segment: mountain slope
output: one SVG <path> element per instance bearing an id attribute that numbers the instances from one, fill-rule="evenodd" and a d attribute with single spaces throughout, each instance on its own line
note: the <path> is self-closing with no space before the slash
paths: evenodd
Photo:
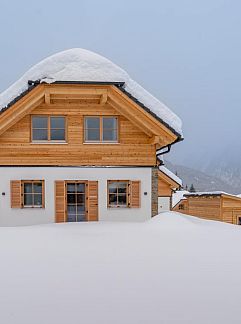
<path id="1" fill-rule="evenodd" d="M 222 168 L 216 170 L 216 174 L 213 170 L 212 175 L 207 172 L 200 171 L 192 168 L 180 165 L 174 164 L 168 161 L 165 161 L 165 165 L 173 172 L 177 174 L 183 181 L 183 185 L 184 189 L 187 185 L 189 189 L 192 183 L 197 191 L 224 191 L 233 194 L 241 194 L 241 181 L 230 181 L 231 175 L 235 178 L 235 173 L 229 174 L 231 173 L 226 172 L 226 174 Z"/>

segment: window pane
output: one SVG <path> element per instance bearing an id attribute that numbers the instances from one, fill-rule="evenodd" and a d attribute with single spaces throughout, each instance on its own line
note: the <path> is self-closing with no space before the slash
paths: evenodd
<path id="1" fill-rule="evenodd" d="M 76 215 L 74 214 L 70 214 L 68 213 L 67 217 L 67 221 L 70 222 L 76 222 Z"/>
<path id="2" fill-rule="evenodd" d="M 69 214 L 76 214 L 76 206 L 74 205 L 70 206 L 72 205 L 68 205 L 67 208 L 68 215 Z"/>
<path id="3" fill-rule="evenodd" d="M 34 193 L 42 193 L 42 183 L 34 183 L 33 185 L 33 189 Z"/>
<path id="4" fill-rule="evenodd" d="M 85 200 L 85 195 L 83 194 L 78 194 L 77 197 L 77 203 L 80 204 L 84 204 Z"/>
<path id="5" fill-rule="evenodd" d="M 104 131 L 106 129 L 117 129 L 117 118 L 113 117 L 115 118 L 111 117 L 103 117 L 103 127 Z"/>
<path id="6" fill-rule="evenodd" d="M 126 205 L 126 194 L 119 194 L 118 197 L 118 205 L 122 206 Z"/>
<path id="7" fill-rule="evenodd" d="M 33 204 L 33 195 L 31 194 L 24 194 L 24 206 L 32 206 Z"/>
<path id="8" fill-rule="evenodd" d="M 118 182 L 112 182 L 111 183 L 110 182 L 108 186 L 109 188 L 109 193 L 117 193 Z"/>
<path id="9" fill-rule="evenodd" d="M 67 193 L 74 193 L 75 191 L 75 184 L 68 184 L 67 187 Z"/>
<path id="10" fill-rule="evenodd" d="M 78 222 L 83 221 L 85 221 L 85 214 L 78 214 L 77 216 L 77 220 Z"/>
<path id="11" fill-rule="evenodd" d="M 51 117 L 50 120 L 50 125 L 51 129 L 56 128 L 65 129 L 65 117 Z"/>
<path id="12" fill-rule="evenodd" d="M 117 141 L 117 130 L 114 129 L 110 130 L 112 129 L 108 130 L 104 129 L 103 132 L 103 141 Z"/>
<path id="13" fill-rule="evenodd" d="M 77 192 L 82 193 L 86 192 L 85 191 L 85 184 L 81 183 L 78 183 L 77 186 Z"/>
<path id="14" fill-rule="evenodd" d="M 48 140 L 48 133 L 47 129 L 33 129 L 32 132 L 32 139 L 35 140 Z"/>
<path id="15" fill-rule="evenodd" d="M 82 214 L 85 210 L 85 206 L 83 205 L 78 205 L 77 208 L 77 212 L 78 214 Z"/>
<path id="16" fill-rule="evenodd" d="M 32 193 L 32 183 L 24 183 L 24 193 Z"/>
<path id="17" fill-rule="evenodd" d="M 100 133 L 99 129 L 89 129 L 85 131 L 85 140 L 88 141 L 100 141 Z"/>
<path id="18" fill-rule="evenodd" d="M 74 204 L 76 203 L 76 195 L 74 194 L 68 194 L 67 197 L 67 203 Z"/>
<path id="19" fill-rule="evenodd" d="M 57 129 L 51 129 L 50 134 L 50 140 L 65 140 L 65 131 L 64 129 L 60 129 L 56 130 Z"/>
<path id="20" fill-rule="evenodd" d="M 48 117 L 32 117 L 32 128 L 48 128 Z"/>
<path id="21" fill-rule="evenodd" d="M 42 206 L 42 194 L 37 194 L 33 195 L 34 197 L 34 205 L 37 206 Z"/>
<path id="22" fill-rule="evenodd" d="M 86 117 L 85 120 L 85 127 L 86 129 L 90 128 L 94 128 L 99 129 L 100 127 L 100 118 L 98 117 Z"/>
<path id="23" fill-rule="evenodd" d="M 117 204 L 117 195 L 115 194 L 109 194 L 109 205 L 114 206 L 118 205 Z"/>

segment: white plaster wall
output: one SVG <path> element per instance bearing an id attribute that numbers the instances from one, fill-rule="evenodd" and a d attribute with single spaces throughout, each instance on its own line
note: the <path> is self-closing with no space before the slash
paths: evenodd
<path id="1" fill-rule="evenodd" d="M 158 197 L 158 213 L 163 212 L 170 211 L 170 197 Z"/>
<path id="2" fill-rule="evenodd" d="M 98 180 L 99 197 L 99 220 L 112 221 L 143 221 L 151 218 L 151 168 L 140 168 L 108 167 L 104 168 L 98 167 L 0 167 L 0 226 L 8 226 L 29 225 L 51 223 L 55 221 L 55 199 L 54 194 L 55 180 Z M 10 205 L 10 180 L 33 180 L 38 179 L 45 180 L 45 208 L 34 208 L 12 209 Z M 141 180 L 141 208 L 107 208 L 107 180 Z M 148 195 L 143 195 L 145 191 Z"/>

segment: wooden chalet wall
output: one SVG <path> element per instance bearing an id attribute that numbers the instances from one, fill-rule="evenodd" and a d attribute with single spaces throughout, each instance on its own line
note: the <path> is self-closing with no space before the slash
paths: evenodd
<path id="1" fill-rule="evenodd" d="M 168 129 L 162 131 L 162 127 L 158 121 L 147 113 L 115 87 L 110 88 L 88 87 L 71 85 L 65 86 L 40 85 L 11 107 L 0 115 L 0 165 L 74 165 L 121 165 L 156 166 L 156 149 L 163 144 L 172 142 L 175 137 Z M 66 117 L 67 143 L 31 143 L 31 115 L 47 115 L 56 116 L 60 115 Z M 119 122 L 119 143 L 111 144 L 84 144 L 84 116 L 118 116 Z M 28 96 L 34 100 L 35 91 L 38 96 L 33 107 L 30 109 L 27 104 Z M 44 93 L 41 99 L 39 87 Z M 146 125 L 139 124 L 145 119 Z M 50 90 L 54 92 L 50 97 Z M 18 121 L 14 123 L 17 115 Z M 25 112 L 21 115 L 21 109 Z"/>
<path id="2" fill-rule="evenodd" d="M 241 200 L 240 198 L 236 198 L 225 196 L 223 196 L 222 199 L 222 215 L 223 221 L 228 223 L 237 224 L 238 217 L 241 217 Z"/>
<path id="3" fill-rule="evenodd" d="M 241 199 L 231 196 L 219 195 L 221 196 L 203 196 L 189 197 L 188 196 L 186 200 L 182 200 L 171 210 L 186 214 L 199 217 L 205 219 L 221 221 L 233 224 L 238 224 L 238 217 L 241 217 Z"/>

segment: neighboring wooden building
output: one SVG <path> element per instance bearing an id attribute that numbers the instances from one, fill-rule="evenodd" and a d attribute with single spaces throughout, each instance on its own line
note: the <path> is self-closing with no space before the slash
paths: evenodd
<path id="1" fill-rule="evenodd" d="M 161 165 L 160 167 L 159 165 L 158 178 L 158 213 L 168 211 L 170 211 L 172 207 L 172 198 L 173 192 L 181 188 L 182 184 L 182 180 L 163 165 Z"/>
<path id="2" fill-rule="evenodd" d="M 224 192 L 199 192 L 195 193 L 189 193 L 184 195 L 184 199 L 179 202 L 173 209 L 175 211 L 190 215 L 197 216 L 204 219 L 214 220 L 226 222 L 228 223 L 241 225 L 241 197 L 236 196 L 228 194 Z"/>
<path id="3" fill-rule="evenodd" d="M 74 49 L 57 54 L 44 60 L 31 69 L 15 84 L 0 95 L 0 211 L 0 226 L 62 222 L 108 220 L 121 220 L 132 221 L 145 220 L 158 213 L 158 163 L 155 152 L 182 140 L 181 125 L 179 118 L 129 77 L 127 73 L 108 60 L 94 53 L 80 49 Z"/>

